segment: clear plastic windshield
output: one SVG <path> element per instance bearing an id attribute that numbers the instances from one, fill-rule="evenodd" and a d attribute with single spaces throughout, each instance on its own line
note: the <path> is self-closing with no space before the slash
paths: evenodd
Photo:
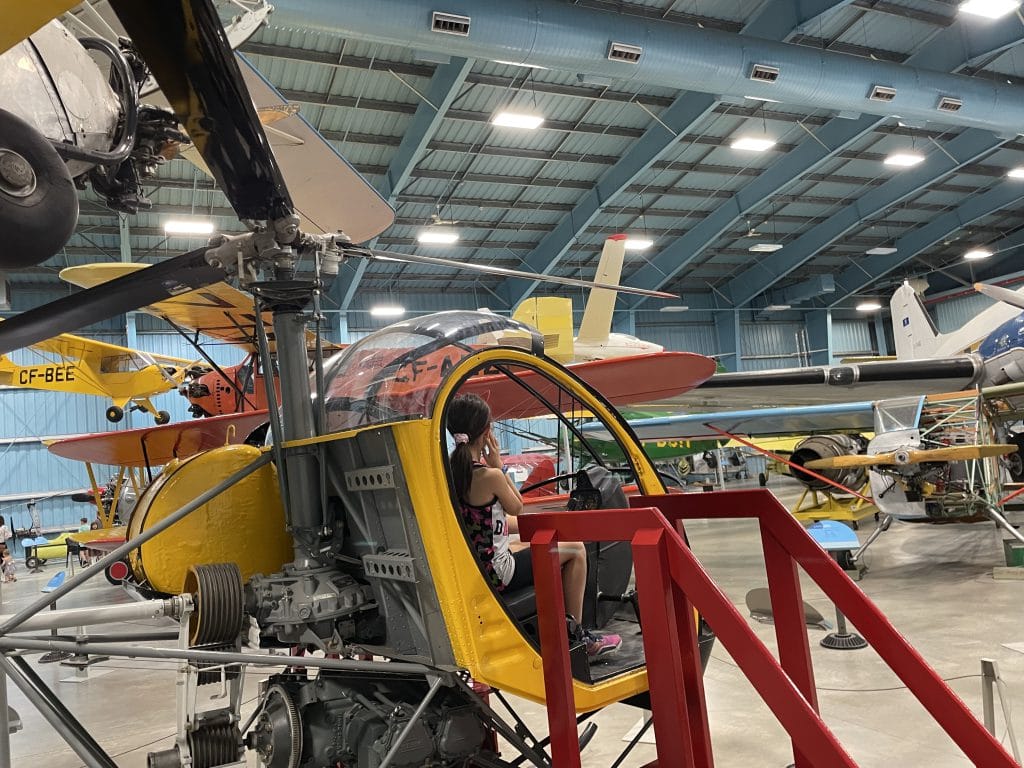
<path id="1" fill-rule="evenodd" d="M 325 406 L 327 417 L 326 430 L 331 433 L 366 426 L 402 420 L 430 417 L 437 392 L 453 368 L 465 358 L 483 349 L 498 346 L 514 347 L 543 354 L 543 339 L 536 330 L 509 318 L 485 312 L 453 311 L 425 316 L 386 327 L 357 342 L 325 362 Z"/>

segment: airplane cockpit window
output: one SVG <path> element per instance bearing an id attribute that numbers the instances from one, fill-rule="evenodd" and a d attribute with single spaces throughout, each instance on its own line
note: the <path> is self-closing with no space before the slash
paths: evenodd
<path id="1" fill-rule="evenodd" d="M 155 363 L 151 357 L 138 353 L 132 354 L 122 354 L 108 355 L 101 358 L 100 363 L 100 373 L 128 373 L 140 370 Z"/>
<path id="2" fill-rule="evenodd" d="M 393 421 L 430 417 L 436 394 L 453 368 L 467 356 L 487 347 L 509 346 L 527 349 L 539 354 L 543 351 L 543 340 L 535 330 L 510 318 L 483 312 L 453 311 L 391 325 L 364 338 L 326 361 L 324 370 L 326 425 L 328 433 Z"/>

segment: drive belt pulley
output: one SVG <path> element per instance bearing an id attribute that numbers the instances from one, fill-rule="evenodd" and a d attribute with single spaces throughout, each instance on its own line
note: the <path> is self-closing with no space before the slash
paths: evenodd
<path id="1" fill-rule="evenodd" d="M 191 646 L 233 645 L 240 634 L 243 620 L 243 597 L 241 573 L 237 565 L 232 563 L 191 566 L 185 579 L 185 591 L 192 594 L 196 603 L 195 609 L 189 618 L 189 641 Z"/>

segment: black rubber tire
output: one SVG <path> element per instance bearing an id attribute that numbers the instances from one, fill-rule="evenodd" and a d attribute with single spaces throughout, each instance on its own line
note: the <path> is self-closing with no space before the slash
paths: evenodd
<path id="1" fill-rule="evenodd" d="M 35 175 L 35 189 L 25 197 L 18 197 L 0 189 L 0 232 L 3 238 L 3 247 L 0 251 L 0 269 L 19 269 L 39 264 L 53 256 L 67 243 L 77 224 L 79 208 L 77 192 L 66 165 L 46 138 L 28 123 L 8 111 L 0 110 L 0 148 L 17 153 L 28 163 Z"/>
<path id="2" fill-rule="evenodd" d="M 760 487 L 766 487 L 768 482 L 768 475 L 764 472 L 758 473 L 758 482 Z"/>
<path id="3" fill-rule="evenodd" d="M 163 425 L 169 423 L 171 419 L 169 412 L 160 410 L 155 417 L 155 423 L 158 425 Z"/>
<path id="4" fill-rule="evenodd" d="M 105 415 L 108 421 L 114 423 L 120 422 L 124 418 L 124 413 L 123 409 L 117 406 L 111 406 L 106 409 Z"/>
<path id="5" fill-rule="evenodd" d="M 1018 451 L 1005 457 L 1009 474 L 1012 482 L 1019 483 L 1024 482 L 1024 434 L 1009 434 L 1009 442 L 1017 446 Z"/>
<path id="6" fill-rule="evenodd" d="M 30 570 L 37 568 L 41 563 L 40 559 L 33 556 L 28 556 L 25 561 L 26 568 Z"/>
<path id="7" fill-rule="evenodd" d="M 855 563 L 852 557 L 852 550 L 842 550 L 835 553 L 835 558 L 839 565 L 845 570 L 854 570 L 856 567 Z"/>

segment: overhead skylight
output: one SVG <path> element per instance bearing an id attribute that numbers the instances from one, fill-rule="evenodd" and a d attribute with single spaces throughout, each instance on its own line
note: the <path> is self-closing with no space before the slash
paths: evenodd
<path id="1" fill-rule="evenodd" d="M 673 312 L 683 312 L 688 311 L 689 307 L 685 305 L 672 305 L 668 306 L 664 306 L 659 309 L 660 312 L 672 313 Z"/>
<path id="2" fill-rule="evenodd" d="M 791 309 L 791 305 L 787 304 L 770 304 L 765 307 L 765 311 L 782 311 Z"/>
<path id="3" fill-rule="evenodd" d="M 981 16 L 990 19 L 997 19 L 1007 15 L 1016 10 L 1020 5 L 1019 0 L 966 0 L 959 5 L 959 10 L 964 13 Z"/>

